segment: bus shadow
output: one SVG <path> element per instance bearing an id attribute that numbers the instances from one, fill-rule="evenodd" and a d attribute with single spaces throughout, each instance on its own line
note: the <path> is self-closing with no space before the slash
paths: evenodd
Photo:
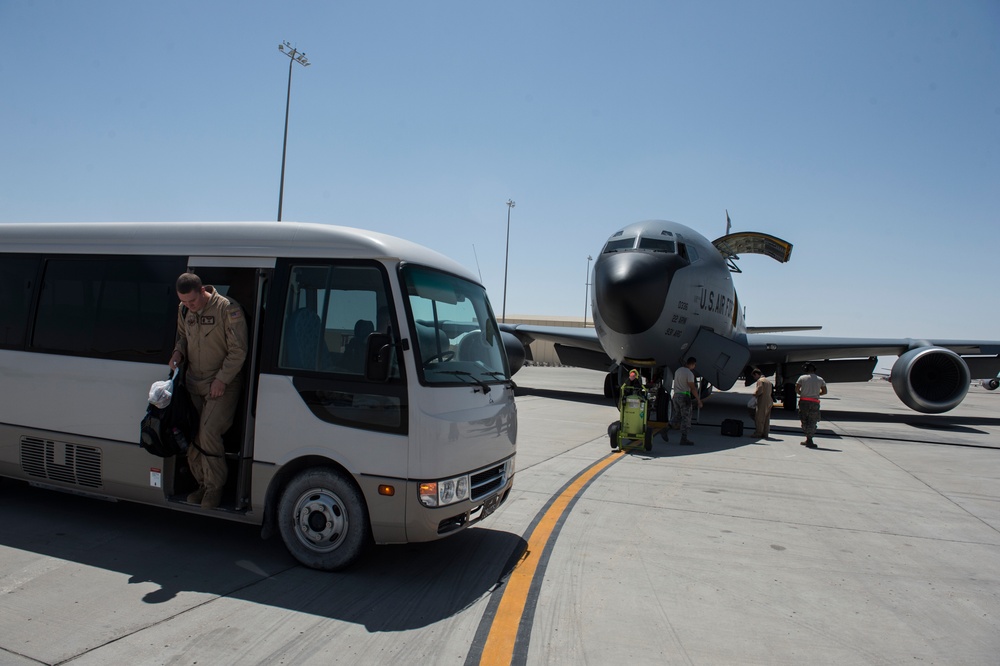
<path id="1" fill-rule="evenodd" d="M 136 613 L 147 617 L 153 604 L 165 619 L 205 602 L 187 593 L 210 594 L 362 625 L 370 632 L 398 631 L 428 626 L 461 612 L 494 589 L 513 567 L 513 554 L 524 550 L 527 544 L 520 535 L 476 527 L 442 541 L 372 548 L 356 566 L 341 572 L 322 572 L 300 566 L 287 552 L 279 538 L 260 540 L 258 527 L 128 503 L 112 503 L 33 488 L 22 483 L 5 480 L 0 484 L 0 524 L 5 525 L 0 546 L 126 575 L 121 591 L 107 591 L 107 576 L 93 576 L 95 588 L 137 608 Z M 87 575 L 82 573 L 70 594 L 84 598 L 98 590 L 87 590 Z M 123 623 L 131 615 L 122 612 Z"/>

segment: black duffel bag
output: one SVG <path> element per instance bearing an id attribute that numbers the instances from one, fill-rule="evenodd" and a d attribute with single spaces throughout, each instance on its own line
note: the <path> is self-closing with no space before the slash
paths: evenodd
<path id="1" fill-rule="evenodd" d="M 154 389 L 150 391 L 151 399 L 146 412 L 141 421 L 139 446 L 155 456 L 165 458 L 186 453 L 189 442 L 193 442 L 198 430 L 199 416 L 184 383 L 182 368 L 178 367 L 167 380 L 172 385 L 168 388 L 169 400 L 158 400 L 156 405 L 153 401 Z"/>

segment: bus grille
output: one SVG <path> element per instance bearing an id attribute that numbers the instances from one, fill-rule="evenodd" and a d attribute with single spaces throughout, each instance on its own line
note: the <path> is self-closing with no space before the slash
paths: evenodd
<path id="1" fill-rule="evenodd" d="M 482 470 L 471 475 L 471 500 L 475 501 L 485 497 L 498 490 L 504 486 L 506 482 L 505 469 L 505 464 L 501 463 L 498 465 Z"/>
<path id="2" fill-rule="evenodd" d="M 101 450 L 97 448 L 30 437 L 21 437 L 21 468 L 28 476 L 89 488 L 100 488 L 102 484 L 102 465 Z"/>

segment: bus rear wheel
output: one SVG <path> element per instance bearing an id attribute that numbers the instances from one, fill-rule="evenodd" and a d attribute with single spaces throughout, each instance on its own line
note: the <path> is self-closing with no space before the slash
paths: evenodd
<path id="1" fill-rule="evenodd" d="M 340 474 L 328 468 L 317 468 L 301 471 L 283 490 L 278 507 L 278 526 L 285 546 L 299 562 L 311 568 L 330 571 L 339 570 L 352 565 L 371 544 L 370 524 L 365 503 L 360 492 L 353 483 Z"/>

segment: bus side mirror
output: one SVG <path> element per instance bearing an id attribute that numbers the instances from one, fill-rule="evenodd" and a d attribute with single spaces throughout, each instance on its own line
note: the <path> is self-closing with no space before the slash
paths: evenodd
<path id="1" fill-rule="evenodd" d="M 389 377 L 393 348 L 391 335 L 384 333 L 373 333 L 368 336 L 366 347 L 365 380 L 373 382 L 386 382 Z"/>

